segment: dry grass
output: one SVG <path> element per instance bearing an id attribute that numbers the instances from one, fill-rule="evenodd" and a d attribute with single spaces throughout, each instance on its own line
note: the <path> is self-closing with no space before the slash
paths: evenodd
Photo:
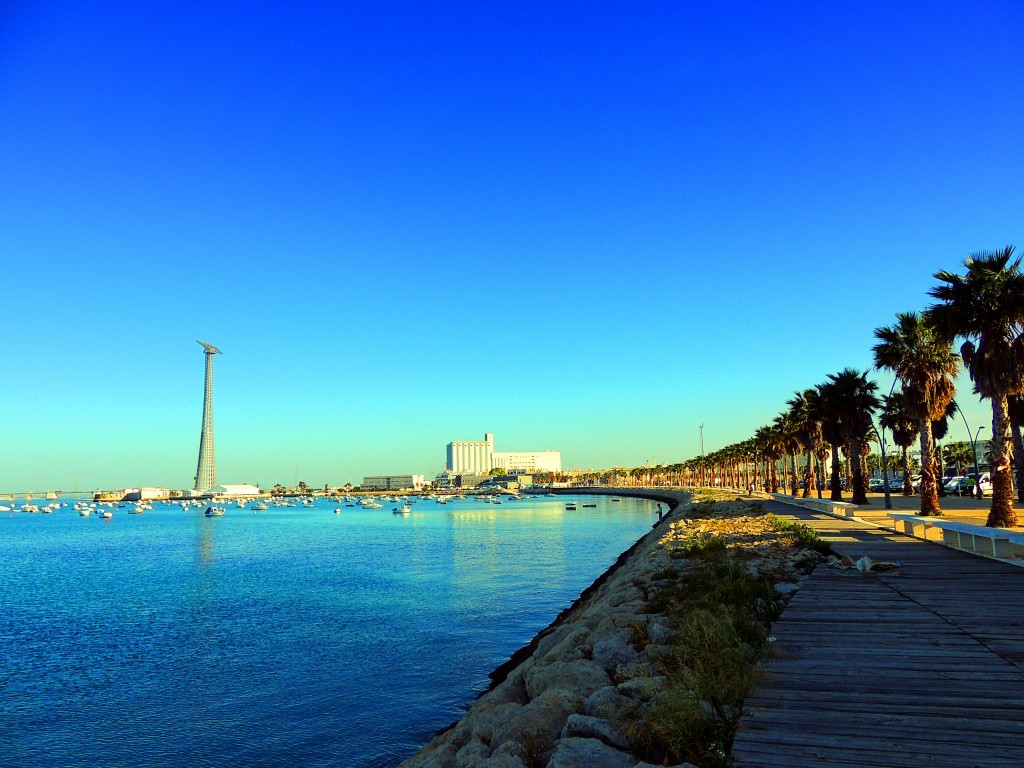
<path id="1" fill-rule="evenodd" d="M 776 613 L 775 591 L 770 581 L 752 576 L 740 557 L 734 556 L 727 537 L 708 533 L 696 533 L 675 545 L 672 555 L 690 560 L 690 573 L 670 588 L 661 590 L 651 603 L 650 609 L 672 617 L 675 630 L 672 652 L 660 663 L 668 685 L 650 708 L 634 718 L 628 730 L 632 742 L 643 758 L 653 763 L 689 761 L 703 768 L 723 768 L 747 692 L 752 682 L 755 666 Z"/>

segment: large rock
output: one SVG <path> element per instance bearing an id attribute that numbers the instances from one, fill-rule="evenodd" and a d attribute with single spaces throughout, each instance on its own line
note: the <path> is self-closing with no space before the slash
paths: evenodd
<path id="1" fill-rule="evenodd" d="M 565 738 L 559 742 L 556 750 L 547 764 L 547 768 L 634 768 L 639 761 L 636 757 L 622 752 L 608 746 L 598 739 L 584 738 Z"/>
<path id="2" fill-rule="evenodd" d="M 617 689 L 622 695 L 643 701 L 648 701 L 654 698 L 665 686 L 665 678 L 661 676 L 653 676 L 649 677 L 637 677 L 623 682 L 618 685 Z"/>
<path id="3" fill-rule="evenodd" d="M 562 733 L 563 738 L 572 737 L 595 738 L 617 749 L 626 750 L 631 746 L 628 739 L 621 732 L 618 725 L 610 720 L 579 714 L 572 714 L 568 718 Z"/>
<path id="4" fill-rule="evenodd" d="M 539 644 L 537 650 L 532 657 L 538 664 L 556 660 L 571 661 L 582 657 L 581 647 L 585 644 L 589 635 L 589 631 L 587 627 L 577 622 L 566 625 L 566 631 L 557 631 L 552 633 L 550 642 Z M 541 652 L 541 644 L 547 649 Z"/>
<path id="5" fill-rule="evenodd" d="M 636 661 L 639 657 L 638 652 L 621 639 L 610 639 L 597 642 L 593 647 L 592 656 L 593 660 L 608 673 L 612 674 L 621 665 L 628 665 Z"/>
<path id="6" fill-rule="evenodd" d="M 630 708 L 636 705 L 636 701 L 619 693 L 615 686 L 609 685 L 597 690 L 586 700 L 583 710 L 584 714 L 595 717 L 612 720 L 619 719 L 628 712 Z"/>
<path id="7" fill-rule="evenodd" d="M 526 689 L 531 698 L 535 698 L 546 691 L 553 690 L 569 691 L 582 700 L 587 698 L 596 690 L 610 684 L 611 680 L 606 672 L 597 664 L 588 660 L 578 659 L 570 662 L 556 661 L 550 664 L 536 665 L 526 674 Z"/>
<path id="8" fill-rule="evenodd" d="M 527 768 L 526 764 L 523 760 L 516 756 L 508 754 L 502 754 L 493 756 L 481 764 L 482 768 L 486 765 L 486 768 Z"/>
<path id="9" fill-rule="evenodd" d="M 485 758 L 489 757 L 491 749 L 477 739 L 473 739 L 460 749 L 455 758 L 455 768 L 478 768 Z"/>
<path id="10" fill-rule="evenodd" d="M 672 629 L 663 623 L 658 621 L 651 621 L 648 625 L 647 630 L 650 643 L 661 645 L 671 644 L 673 635 Z"/>
<path id="11" fill-rule="evenodd" d="M 493 736 L 494 730 L 510 720 L 518 711 L 522 709 L 522 705 L 514 702 L 504 702 L 494 706 L 481 706 L 475 707 L 470 711 L 469 718 L 473 735 L 486 743 L 491 743 Z"/>
<path id="12" fill-rule="evenodd" d="M 507 721 L 494 729 L 491 744 L 496 752 L 506 741 L 512 741 L 526 748 L 527 753 L 542 754 L 549 752 L 554 746 L 569 715 L 580 707 L 580 700 L 564 691 L 558 690 L 551 690 L 543 693 L 521 709 Z M 512 748 L 506 748 L 503 752 L 511 752 Z"/>

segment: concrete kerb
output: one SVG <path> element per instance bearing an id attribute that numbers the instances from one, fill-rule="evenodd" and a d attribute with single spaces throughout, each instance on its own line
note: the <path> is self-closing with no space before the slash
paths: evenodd
<path id="1" fill-rule="evenodd" d="M 850 503 L 819 499 L 808 499 L 782 494 L 771 494 L 773 500 L 791 505 L 824 513 L 836 518 L 852 520 L 868 526 L 892 531 L 930 543 L 941 545 L 971 554 L 996 560 L 1024 568 L 1024 560 L 1017 554 L 1018 550 L 1024 553 L 1024 533 L 994 529 L 940 518 L 893 512 L 888 512 L 885 517 L 890 521 L 885 523 L 864 519 L 856 514 L 857 506 Z"/>
<path id="2" fill-rule="evenodd" d="M 824 513 L 837 518 L 851 519 L 867 523 L 856 515 L 857 506 L 847 502 L 840 502 L 824 499 L 806 498 L 784 494 L 773 493 L 769 495 L 775 501 Z"/>

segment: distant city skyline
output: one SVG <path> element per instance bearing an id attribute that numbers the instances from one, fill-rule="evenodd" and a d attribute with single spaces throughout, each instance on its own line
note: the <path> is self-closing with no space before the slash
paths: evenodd
<path id="1" fill-rule="evenodd" d="M 896 312 L 925 308 L 936 270 L 958 270 L 966 253 L 1024 243 L 1018 39 L 1024 7 L 1009 0 L 962 6 L 757 4 L 599 3 L 574 8 L 527 1 L 513 6 L 376 4 L 161 5 L 105 0 L 95 4 L 15 3 L 4 9 L 0 36 L 0 211 L 5 371 L 0 402 L 0 490 L 193 486 L 201 379 L 193 339 L 210 338 L 231 354 L 217 361 L 216 465 L 219 483 L 342 484 L 381 474 L 437 474 L 453 436 L 499 433 L 503 445 L 559 449 L 564 467 L 596 468 L 679 461 L 706 452 L 745 438 L 784 408 L 787 398 L 846 366 L 869 369 L 875 328 L 891 324 Z M 962 374 L 957 395 L 973 428 L 992 423 Z M 967 439 L 958 420 L 950 438 Z M 872 374 L 887 392 L 892 378 Z"/>

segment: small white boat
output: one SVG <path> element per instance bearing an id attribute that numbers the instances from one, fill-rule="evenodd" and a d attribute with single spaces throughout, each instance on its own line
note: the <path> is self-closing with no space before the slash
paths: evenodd
<path id="1" fill-rule="evenodd" d="M 92 511 L 89 507 L 85 507 L 78 510 L 80 516 L 86 517 L 90 515 Z"/>
<path id="2" fill-rule="evenodd" d="M 342 508 L 338 507 L 334 509 L 334 514 L 341 514 L 342 510 Z"/>
<path id="3" fill-rule="evenodd" d="M 393 510 L 393 514 L 407 515 L 411 513 L 411 508 L 408 504 L 404 504 L 401 508 L 396 508 Z"/>
<path id="4" fill-rule="evenodd" d="M 263 501 L 259 501 L 252 505 L 252 511 L 264 511 L 269 510 L 269 505 Z"/>
<path id="5" fill-rule="evenodd" d="M 223 516 L 225 513 L 225 508 L 219 507 L 209 506 L 205 511 L 205 516 L 208 517 Z"/>
<path id="6" fill-rule="evenodd" d="M 103 510 L 97 513 L 98 518 L 105 519 L 109 519 L 113 517 L 113 512 L 109 510 Z"/>

